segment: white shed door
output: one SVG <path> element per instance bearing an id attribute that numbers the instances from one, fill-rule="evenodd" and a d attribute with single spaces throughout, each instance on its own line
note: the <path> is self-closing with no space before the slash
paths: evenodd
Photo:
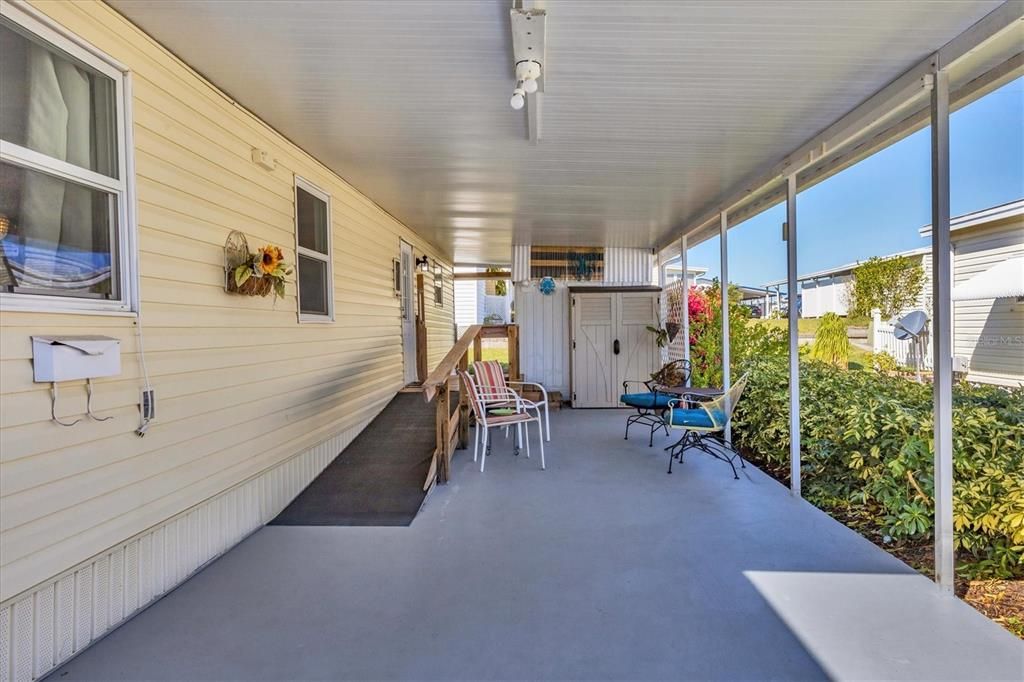
<path id="1" fill-rule="evenodd" d="M 617 407 L 623 381 L 627 379 L 646 380 L 658 368 L 659 356 L 654 335 L 646 329 L 648 325 L 656 325 L 658 318 L 658 292 L 601 292 L 573 294 L 572 316 L 573 324 L 572 376 L 573 407 Z"/>
<path id="2" fill-rule="evenodd" d="M 577 407 L 604 407 L 613 406 L 617 399 L 613 349 L 616 293 L 590 293 L 573 296 L 573 405 Z"/>
<path id="3" fill-rule="evenodd" d="M 658 314 L 658 294 L 651 292 L 624 292 L 618 294 L 616 337 L 619 341 L 619 353 L 615 356 L 616 372 L 614 403 L 618 404 L 618 396 L 625 380 L 647 380 L 659 367 L 659 355 L 654 334 L 648 330 L 647 326 L 657 326 Z"/>

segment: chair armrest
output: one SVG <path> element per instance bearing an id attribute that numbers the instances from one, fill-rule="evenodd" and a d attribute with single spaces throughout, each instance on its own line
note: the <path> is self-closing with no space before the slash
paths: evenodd
<path id="1" fill-rule="evenodd" d="M 541 393 L 543 397 L 543 402 L 547 402 L 548 396 L 546 389 L 540 384 L 535 382 L 516 381 L 514 382 L 506 382 L 511 385 L 526 386 L 534 386 L 538 388 Z"/>
<path id="2" fill-rule="evenodd" d="M 478 395 L 480 400 L 485 403 L 514 401 L 518 403 L 523 399 L 514 391 L 508 388 L 478 387 Z"/>
<path id="3" fill-rule="evenodd" d="M 629 384 L 640 384 L 644 386 L 649 391 L 656 391 L 651 386 L 650 380 L 624 380 L 623 383 L 623 389 L 624 393 L 629 393 Z"/>
<path id="4" fill-rule="evenodd" d="M 703 394 L 687 392 L 685 393 L 678 394 L 681 401 L 699 403 L 713 400 L 718 396 L 710 396 Z"/>

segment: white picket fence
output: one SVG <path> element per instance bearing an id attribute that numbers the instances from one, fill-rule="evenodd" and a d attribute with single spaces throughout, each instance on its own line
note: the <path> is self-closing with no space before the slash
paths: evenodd
<path id="1" fill-rule="evenodd" d="M 909 340 L 898 340 L 894 334 L 894 320 L 882 321 L 879 312 L 874 310 L 872 319 L 873 341 L 873 352 L 877 353 L 884 352 L 894 357 L 899 365 L 911 368 L 928 370 L 932 368 L 932 358 L 930 332 L 930 323 L 924 332 L 920 342 Z"/>

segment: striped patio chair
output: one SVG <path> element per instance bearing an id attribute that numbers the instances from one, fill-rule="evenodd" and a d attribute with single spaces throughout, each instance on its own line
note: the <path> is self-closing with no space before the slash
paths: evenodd
<path id="1" fill-rule="evenodd" d="M 539 419 L 543 407 L 545 434 L 546 440 L 550 442 L 550 427 L 548 397 L 546 390 L 542 385 L 534 382 L 515 382 L 507 381 L 502 367 L 498 361 L 491 360 L 473 362 L 474 374 L 477 380 L 478 389 L 483 400 L 489 403 L 497 403 L 508 402 L 508 392 L 512 392 L 529 410 L 533 410 Z M 537 387 L 543 398 L 538 401 L 525 400 L 519 392 L 526 386 Z M 517 391 L 512 387 L 518 387 Z"/>
<path id="2" fill-rule="evenodd" d="M 489 399 L 484 398 L 472 376 L 460 370 L 459 375 L 468 393 L 468 398 L 473 410 L 477 425 L 474 438 L 474 463 L 482 446 L 483 451 L 480 457 L 480 472 L 484 472 L 488 449 L 489 430 L 493 427 L 503 427 L 516 426 L 518 440 L 525 442 L 526 456 L 530 458 L 529 433 L 529 423 L 537 422 L 542 469 L 546 469 L 544 449 L 544 435 L 539 413 L 530 415 L 526 403 L 514 391 L 506 388 L 504 392 L 492 390 Z M 510 414 L 493 414 L 488 411 L 494 409 L 499 405 L 505 407 Z M 499 404 L 498 398 L 503 399 Z"/>

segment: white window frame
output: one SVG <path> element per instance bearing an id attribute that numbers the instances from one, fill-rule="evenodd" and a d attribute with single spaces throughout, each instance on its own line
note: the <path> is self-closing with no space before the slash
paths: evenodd
<path id="1" fill-rule="evenodd" d="M 115 111 L 118 171 L 117 179 L 61 161 L 11 142 L 0 141 L 0 160 L 22 168 L 39 171 L 115 195 L 117 226 L 116 239 L 118 299 L 100 299 L 38 294 L 19 294 L 0 291 L 0 311 L 17 311 L 136 316 L 139 308 L 138 284 L 137 220 L 135 196 L 135 175 L 131 101 L 132 97 L 131 74 L 128 68 L 26 4 L 0 0 L 0 15 L 60 51 L 64 52 L 113 80 L 115 85 Z"/>
<path id="2" fill-rule="evenodd" d="M 332 203 L 330 194 L 296 174 L 294 180 L 294 194 L 295 248 L 296 252 L 295 267 L 295 282 L 298 322 L 303 323 L 334 323 L 333 241 Z M 326 203 L 327 213 L 327 254 L 300 246 L 299 239 L 298 193 L 300 188 Z M 328 311 L 327 315 L 308 313 L 303 313 L 301 305 L 301 290 L 299 274 L 299 255 L 322 261 L 326 264 L 327 306 Z"/>

